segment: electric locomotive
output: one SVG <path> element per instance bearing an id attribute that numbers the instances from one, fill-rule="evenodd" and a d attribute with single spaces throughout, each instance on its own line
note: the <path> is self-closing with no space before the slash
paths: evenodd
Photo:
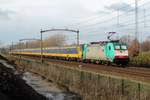
<path id="1" fill-rule="evenodd" d="M 83 49 L 83 60 L 89 60 L 93 62 L 108 63 L 114 63 L 116 64 L 127 65 L 129 61 L 128 50 L 127 44 L 123 42 L 121 42 L 118 40 L 114 41 L 105 41 L 97 42 L 93 42 L 90 44 L 84 44 Z"/>

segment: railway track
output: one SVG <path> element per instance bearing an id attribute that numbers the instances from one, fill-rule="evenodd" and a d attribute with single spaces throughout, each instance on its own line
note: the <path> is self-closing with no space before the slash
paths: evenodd
<path id="1" fill-rule="evenodd" d="M 101 65 L 91 64 L 87 64 L 76 62 L 66 62 L 65 60 L 65 64 L 74 65 L 72 64 L 77 65 L 79 65 L 77 66 L 82 65 L 84 67 L 86 67 L 90 69 L 101 70 L 109 72 L 113 72 L 118 73 L 131 75 L 134 76 L 132 75 L 137 76 L 150 79 L 150 70 L 148 71 L 145 69 L 140 69 L 140 70 L 136 68 L 137 69 L 133 68 L 135 69 L 127 68 L 119 68 L 112 66 Z M 63 62 L 62 60 L 60 64 L 63 64 Z M 47 58 L 47 61 L 51 61 L 53 60 L 48 60 Z M 57 61 L 57 63 L 59 62 L 61 61 Z M 53 61 L 56 62 L 56 60 Z"/>
<path id="2" fill-rule="evenodd" d="M 146 68 L 133 67 L 129 67 L 123 68 L 111 66 L 96 64 L 85 63 L 72 61 L 59 60 L 55 59 L 44 58 L 44 61 L 48 62 L 52 62 L 52 63 L 65 65 L 71 67 L 81 67 L 84 71 L 84 69 L 87 70 L 98 72 L 104 72 L 108 74 L 123 76 L 124 77 L 137 79 L 141 81 L 145 81 L 150 83 L 150 69 Z M 40 60 L 40 58 L 36 57 L 29 57 L 25 56 L 24 58 L 29 59 Z"/>

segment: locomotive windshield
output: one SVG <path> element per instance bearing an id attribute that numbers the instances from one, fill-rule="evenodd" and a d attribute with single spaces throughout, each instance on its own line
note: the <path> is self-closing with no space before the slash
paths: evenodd
<path id="1" fill-rule="evenodd" d="M 118 43 L 119 44 L 114 44 L 115 51 L 116 50 L 127 50 L 127 45 L 126 44 L 122 44 Z"/>
<path id="2" fill-rule="evenodd" d="M 121 45 L 121 49 L 124 50 L 128 49 L 127 48 L 127 46 L 125 45 Z"/>
<path id="3" fill-rule="evenodd" d="M 116 45 L 115 48 L 116 50 L 120 50 L 120 45 Z"/>

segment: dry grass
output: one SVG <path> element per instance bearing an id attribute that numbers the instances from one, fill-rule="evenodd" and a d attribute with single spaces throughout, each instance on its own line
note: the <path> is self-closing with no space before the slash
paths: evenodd
<path id="1" fill-rule="evenodd" d="M 117 79 L 105 76 L 102 76 L 98 74 L 94 74 L 82 71 L 79 71 L 75 69 L 69 69 L 59 65 L 49 64 L 51 65 L 46 64 L 42 64 L 34 62 L 28 62 L 24 61 L 22 65 L 25 68 L 30 71 L 35 72 L 42 76 L 43 76 L 49 80 L 53 80 L 52 81 L 62 85 L 62 86 L 69 87 L 67 88 L 71 91 L 73 91 L 79 94 L 83 97 L 83 100 L 140 100 L 148 100 L 148 99 L 150 96 L 150 86 L 145 86 L 141 84 L 140 85 L 140 90 L 139 88 L 139 84 L 137 83 L 126 80 Z"/>
<path id="2" fill-rule="evenodd" d="M 131 64 L 139 66 L 143 66 L 150 67 L 150 52 L 143 52 L 139 54 L 139 55 L 135 57 L 131 57 L 131 62 L 130 60 Z"/>

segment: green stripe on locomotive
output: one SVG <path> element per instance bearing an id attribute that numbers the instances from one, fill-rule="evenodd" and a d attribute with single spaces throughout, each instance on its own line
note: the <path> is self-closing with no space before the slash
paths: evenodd
<path id="1" fill-rule="evenodd" d="M 83 44 L 82 47 L 82 59 L 86 59 L 87 50 L 89 49 L 87 49 L 88 45 L 87 44 Z"/>
<path id="2" fill-rule="evenodd" d="M 114 44 L 111 42 L 107 43 L 105 44 L 105 48 L 104 52 L 105 50 L 105 55 L 109 61 L 113 62 L 113 61 L 115 57 L 115 51 Z"/>

